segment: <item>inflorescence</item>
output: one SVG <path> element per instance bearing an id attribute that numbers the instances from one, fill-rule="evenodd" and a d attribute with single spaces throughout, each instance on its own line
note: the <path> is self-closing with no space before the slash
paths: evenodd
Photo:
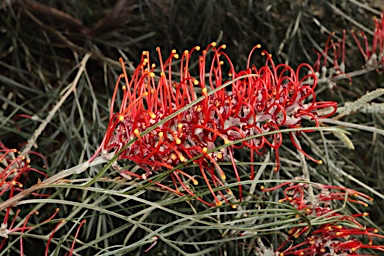
<path id="1" fill-rule="evenodd" d="M 298 218 L 302 219 L 297 226 L 288 231 L 288 239 L 279 246 L 276 251 L 276 255 L 281 256 L 293 255 L 308 256 L 322 255 L 326 256 L 337 255 L 362 255 L 358 253 L 358 249 L 372 249 L 384 252 L 384 246 L 380 245 L 375 245 L 372 238 L 376 237 L 380 238 L 384 238 L 376 228 L 368 228 L 358 221 L 358 217 L 365 217 L 369 215 L 367 212 L 343 215 L 340 211 L 333 208 L 334 202 L 339 201 L 362 205 L 367 207 L 369 202 L 373 201 L 372 198 L 360 192 L 343 187 L 319 184 L 315 184 L 284 182 L 277 186 L 270 188 L 263 188 L 264 192 L 274 191 L 285 187 L 283 194 L 285 196 L 278 202 L 288 204 L 298 210 Z M 308 225 L 308 220 L 315 220 L 323 220 L 324 224 L 317 226 L 312 226 Z M 310 198 L 311 196 L 307 189 L 312 186 L 314 193 L 314 198 Z M 295 242 L 300 238 L 304 239 L 300 242 Z M 364 239 L 369 242 L 363 242 Z"/>
<path id="2" fill-rule="evenodd" d="M 37 174 L 47 178 L 47 174 L 35 168 L 30 165 L 31 161 L 30 155 L 36 155 L 40 157 L 45 164 L 43 167 L 46 167 L 46 158 L 37 152 L 28 152 L 28 154 L 23 155 L 15 149 L 9 149 L 0 141 L 0 195 L 3 200 L 10 199 L 19 193 L 23 192 L 30 178 L 31 172 L 37 173 Z M 19 241 L 19 247 L 20 255 L 24 255 L 24 243 L 23 238 L 26 232 L 30 232 L 37 227 L 46 224 L 50 224 L 52 220 L 56 217 L 59 211 L 58 207 L 51 216 L 37 224 L 31 224 L 30 221 L 32 216 L 39 215 L 39 211 L 35 210 L 22 211 L 21 209 L 14 210 L 12 206 L 6 208 L 1 214 L 3 218 L 0 224 L 0 237 L 3 240 L 0 243 L 0 251 L 5 249 L 10 238 L 10 237 L 15 236 Z M 49 246 L 57 229 L 66 220 L 60 220 L 50 233 L 45 249 L 45 255 L 49 255 Z M 70 256 L 72 254 L 78 233 L 85 220 L 84 220 L 79 224 L 74 241 L 72 243 L 70 251 Z M 30 193 L 34 196 L 39 197 L 48 197 L 50 194 L 44 194 Z"/>
<path id="3" fill-rule="evenodd" d="M 199 197 L 184 183 L 187 179 L 198 185 L 197 178 L 177 168 L 170 175 L 174 184 L 174 189 L 157 182 L 158 185 L 182 196 L 186 193 L 211 206 L 229 202 L 227 198 L 233 193 L 226 188 L 226 196 L 222 190 L 214 191 L 215 188 L 225 185 L 226 175 L 218 163 L 224 161 L 231 161 L 236 179 L 240 181 L 234 158 L 235 149 L 246 148 L 250 151 L 250 162 L 254 162 L 255 155 L 263 155 L 268 147 L 273 148 L 276 158 L 275 172 L 279 170 L 280 164 L 278 151 L 283 141 L 281 128 L 301 128 L 303 119 L 312 120 L 318 126 L 318 109 L 331 108 L 330 112 L 326 117 L 334 114 L 338 105 L 334 102 L 318 102 L 314 91 L 317 84 L 317 77 L 310 65 L 303 63 L 295 70 L 286 64 L 275 65 L 270 55 L 265 51 L 261 52 L 266 58 L 265 64 L 259 68 L 251 64 L 251 54 L 261 46 L 257 45 L 251 50 L 245 70 L 236 71 L 229 57 L 224 51 L 225 45 L 218 46 L 212 42 L 198 57 L 197 76 L 190 75 L 194 70 L 191 66 L 192 59 L 201 48 L 197 46 L 179 56 L 174 49 L 164 63 L 158 47 L 159 67 L 151 63 L 149 52 L 144 51 L 140 63 L 129 80 L 122 58 L 120 58 L 123 72 L 117 80 L 110 108 L 110 118 L 106 134 L 101 146 L 102 155 L 107 156 L 124 148 L 117 158 L 131 160 L 146 171 L 143 175 L 119 169 L 122 176 L 146 179 L 154 172 L 166 169 L 171 170 L 191 159 L 200 167 L 201 176 L 214 198 L 214 203 L 208 202 Z M 115 103 L 120 83 L 123 94 L 121 106 L 115 111 Z M 321 163 L 304 152 L 291 137 L 291 143 L 313 161 Z M 177 59 L 179 63 L 179 72 L 174 71 L 173 63 Z M 254 179 L 254 166 L 250 166 L 250 179 Z M 239 198 L 242 199 L 242 189 L 239 185 Z M 229 68 L 224 72 L 224 66 Z M 179 185 L 183 191 L 178 190 Z"/>

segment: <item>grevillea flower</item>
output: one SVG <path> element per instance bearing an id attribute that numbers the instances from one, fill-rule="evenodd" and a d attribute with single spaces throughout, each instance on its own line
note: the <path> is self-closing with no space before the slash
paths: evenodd
<path id="1" fill-rule="evenodd" d="M 47 175 L 43 172 L 30 166 L 31 160 L 29 155 L 32 154 L 40 156 L 46 164 L 46 158 L 37 152 L 30 152 L 23 157 L 16 149 L 10 149 L 0 142 L 0 195 L 3 198 L 11 198 L 24 189 L 28 180 L 28 176 L 32 171 L 47 178 Z M 30 223 L 30 220 L 33 215 L 37 215 L 40 213 L 34 210 L 24 214 L 20 209 L 14 210 L 10 207 L 7 207 L 4 211 L 3 218 L 0 225 L 0 238 L 3 238 L 0 244 L 0 252 L 5 247 L 10 236 L 17 236 L 20 243 L 19 247 L 20 255 L 24 255 L 23 235 L 19 235 L 22 233 L 33 230 L 36 226 L 49 223 L 56 217 L 59 211 L 58 207 L 53 214 L 49 218 L 44 220 L 37 224 Z M 49 246 L 57 228 L 65 221 L 60 221 L 51 232 L 45 248 L 45 255 L 49 255 Z M 69 252 L 70 256 L 72 254 L 79 231 L 81 227 L 85 222 L 85 220 L 79 224 L 76 234 Z M 50 195 L 31 193 L 35 196 L 48 196 Z"/>
<path id="2" fill-rule="evenodd" d="M 9 198 L 19 191 L 21 191 L 24 185 L 19 181 L 23 176 L 26 181 L 30 172 L 35 172 L 47 178 L 47 175 L 43 172 L 40 171 L 35 168 L 31 167 L 30 163 L 31 161 L 28 155 L 24 156 L 20 155 L 16 156 L 18 151 L 15 149 L 11 149 L 7 148 L 4 144 L 0 142 L 0 196 L 2 196 L 7 192 L 9 192 Z M 35 152 L 29 152 L 40 156 L 46 162 L 45 158 L 41 155 Z"/>
<path id="3" fill-rule="evenodd" d="M 10 198 L 22 191 L 25 186 L 25 184 L 28 180 L 28 176 L 32 171 L 43 176 L 48 177 L 45 173 L 38 170 L 30 165 L 31 161 L 28 154 L 26 156 L 18 155 L 18 151 L 15 149 L 10 149 L 0 142 L 0 196 Z M 29 212 L 25 218 L 20 218 L 20 208 L 14 213 L 11 207 L 7 207 L 3 215 L 3 219 L 0 225 L 0 237 L 4 238 L 0 245 L 0 251 L 4 246 L 9 236 L 15 233 L 19 236 L 21 234 L 35 227 L 28 224 L 31 216 L 39 213 L 36 211 Z M 23 255 L 23 240 L 20 236 L 20 255 Z M 58 208 L 51 217 L 40 224 L 50 221 L 57 215 Z M 45 163 L 46 159 L 38 153 L 34 152 L 28 152 L 37 155 L 42 158 Z M 36 196 L 47 196 L 45 195 L 31 193 Z M 11 221 L 9 217 L 14 215 Z M 21 219 L 22 223 L 18 223 Z"/>
<path id="4" fill-rule="evenodd" d="M 317 52 L 318 57 L 313 67 L 318 78 L 323 79 L 331 83 L 331 79 L 341 75 L 346 75 L 349 79 L 351 84 L 351 78 L 346 74 L 345 69 L 345 60 L 346 38 L 346 32 L 344 29 L 343 32 L 342 39 L 335 42 L 332 39 L 334 33 L 330 34 L 327 40 L 324 48 L 322 52 Z"/>
<path id="5" fill-rule="evenodd" d="M 29 220 L 32 215 L 37 215 L 40 213 L 36 211 L 31 211 L 25 218 L 21 218 L 23 222 L 21 224 L 16 222 L 19 217 L 20 210 L 17 210 L 10 225 L 8 225 L 8 220 L 10 209 L 11 208 L 7 208 L 6 216 L 5 217 L 3 223 L 1 223 L 0 230 L 0 237 L 4 238 L 0 245 L 0 250 L 3 250 L 2 249 L 6 243 L 8 237 L 14 233 L 16 233 L 15 235 L 19 236 L 20 233 L 23 233 L 34 228 L 36 226 L 34 225 L 28 225 Z M 59 211 L 58 207 L 55 212 L 47 219 L 41 222 L 39 225 L 46 223 L 50 221 L 56 216 Z M 20 237 L 20 248 L 19 246 L 20 251 L 20 255 L 24 255 L 23 252 L 23 239 L 24 238 Z M 50 244 L 48 243 L 47 247 Z"/>
<path id="6" fill-rule="evenodd" d="M 357 45 L 365 60 L 367 68 L 380 68 L 380 64 L 384 69 L 384 12 L 383 12 L 380 19 L 374 18 L 375 26 L 373 40 L 371 46 L 368 41 L 367 37 L 363 31 L 359 33 L 363 39 L 364 44 L 363 47 L 353 30 L 352 34 L 357 44 Z"/>
<path id="7" fill-rule="evenodd" d="M 285 64 L 275 65 L 267 51 L 261 53 L 266 56 L 266 64 L 258 68 L 251 64 L 251 54 L 261 46 L 255 46 L 250 53 L 245 70 L 236 71 L 229 57 L 224 51 L 225 45 L 218 46 L 212 42 L 197 58 L 199 63 L 195 69 L 191 64 L 192 60 L 201 48 L 197 46 L 179 56 L 174 49 L 164 62 L 159 48 L 157 48 L 159 64 L 157 70 L 155 64 L 151 64 L 149 52 L 144 51 L 140 63 L 129 80 L 122 58 L 120 60 L 123 70 L 117 81 L 110 108 L 110 118 L 106 134 L 99 150 L 106 156 L 125 148 L 118 158 L 133 161 L 146 171 L 141 175 L 120 169 L 122 176 L 146 179 L 154 172 L 166 169 L 172 169 L 190 159 L 200 167 L 200 177 L 204 180 L 214 199 L 214 204 L 199 197 L 184 182 L 190 179 L 194 184 L 198 183 L 197 177 L 178 169 L 170 174 L 175 188 L 157 184 L 180 195 L 189 194 L 208 205 L 221 205 L 223 201 L 229 203 L 227 197 L 233 197 L 230 189 L 214 191 L 218 187 L 225 185 L 226 175 L 218 163 L 224 161 L 232 161 L 234 176 L 240 181 L 234 158 L 234 151 L 241 148 L 249 149 L 251 162 L 254 162 L 255 155 L 263 155 L 268 147 L 274 149 L 276 157 L 276 172 L 280 166 L 278 150 L 284 140 L 280 128 L 300 128 L 304 117 L 311 120 L 318 126 L 318 109 L 330 107 L 334 109 L 327 117 L 336 111 L 336 102 L 317 102 L 315 92 L 317 78 L 309 64 L 302 64 L 295 70 Z M 121 81 L 123 93 L 121 106 L 115 111 L 115 100 Z M 291 142 L 311 160 L 320 163 L 301 150 L 291 137 Z M 177 58 L 179 63 L 178 72 L 174 71 L 173 63 Z M 254 166 L 250 166 L 250 179 L 254 179 Z M 239 199 L 242 199 L 242 189 L 239 185 Z M 218 145 L 226 146 L 216 151 Z M 275 131 L 272 135 L 261 135 Z M 196 69 L 196 75 L 191 74 Z M 178 190 L 179 185 L 183 191 Z"/>
<path id="8" fill-rule="evenodd" d="M 307 223 L 308 219 L 321 218 L 328 220 L 326 224 L 321 225 L 311 230 L 308 225 L 295 227 L 288 231 L 289 237 L 276 251 L 276 255 L 282 256 L 291 255 L 313 256 L 320 255 L 328 256 L 335 255 L 359 255 L 359 249 L 372 249 L 384 252 L 384 245 L 374 245 L 372 237 L 384 238 L 384 236 L 377 234 L 378 230 L 374 228 L 368 228 L 361 224 L 357 219 L 359 217 L 365 217 L 370 214 L 364 213 L 344 215 L 332 208 L 332 201 L 346 201 L 364 206 L 368 206 L 367 202 L 372 201 L 372 198 L 364 194 L 351 189 L 336 186 L 317 184 L 311 186 L 315 192 L 312 199 L 308 192 L 308 184 L 302 183 L 293 183 L 287 182 L 271 188 L 263 189 L 264 193 L 284 187 L 284 197 L 278 202 L 285 202 L 297 209 L 300 213 L 297 217 L 306 216 L 304 220 L 299 224 Z M 296 243 L 292 240 L 304 237 L 302 242 Z M 362 238 L 369 240 L 368 244 L 361 242 Z"/>

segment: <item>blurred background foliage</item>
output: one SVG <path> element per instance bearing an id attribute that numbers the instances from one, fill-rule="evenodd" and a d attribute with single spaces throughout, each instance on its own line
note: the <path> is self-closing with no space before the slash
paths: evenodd
<path id="1" fill-rule="evenodd" d="M 165 57 L 173 48 L 179 52 L 197 45 L 205 46 L 213 41 L 227 44 L 227 52 L 237 68 L 244 68 L 250 49 L 259 42 L 265 50 L 271 53 L 276 62 L 285 62 L 296 68 L 302 61 L 313 65 L 317 58 L 316 50 L 321 52 L 330 33 L 334 31 L 333 40 L 341 39 L 343 29 L 365 32 L 370 39 L 373 34 L 373 16 L 379 17 L 384 7 L 381 0 L 262 0 L 258 1 L 202 0 L 183 1 L 179 0 L 70 0 L 66 1 L 54 0 L 0 0 L 0 140 L 9 147 L 20 148 L 28 140 L 35 129 L 61 97 L 60 93 L 75 77 L 78 65 L 85 53 L 91 52 L 92 56 L 78 85 L 76 94 L 71 96 L 61 108 L 39 138 L 35 150 L 46 156 L 49 162 L 48 175 L 53 175 L 58 170 L 78 164 L 91 157 L 103 137 L 108 119 L 108 106 L 117 76 L 122 70 L 117 60 L 121 56 L 130 63 L 131 71 L 140 60 L 142 51 L 147 50 L 156 55 L 155 47 L 160 46 Z M 383 194 L 384 146 L 382 136 L 354 129 L 350 137 L 357 150 L 351 151 L 334 137 L 328 153 L 336 164 L 349 174 Z M 348 80 L 337 81 L 332 86 L 320 85 L 319 99 L 337 101 L 341 107 L 346 102 L 353 101 L 370 91 L 384 86 L 383 70 L 354 77 L 352 86 Z M 365 63 L 352 37 L 347 34 L 346 70 L 351 71 L 361 69 Z M 363 124 L 384 129 L 383 115 L 358 113 L 344 118 L 347 122 Z M 326 166 L 316 172 L 320 181 L 340 180 L 345 186 L 357 189 L 356 184 L 329 172 Z M 378 200 L 372 208 L 372 220 L 379 226 L 384 225 L 383 201 Z M 159 225 L 173 221 L 162 218 L 167 214 L 159 211 L 145 221 Z M 314 134 L 312 138 L 323 151 L 320 134 Z M 158 199 L 156 193 L 147 190 L 146 198 Z M 214 231 L 200 233 L 201 237 L 217 236 Z M 81 201 L 84 194 L 71 194 L 72 199 Z M 265 60 L 260 56 L 255 56 L 254 63 L 263 64 Z M 109 221 L 116 227 L 120 225 L 119 220 L 112 217 Z M 71 208 L 66 205 L 61 213 L 64 217 Z M 89 232 L 82 238 L 86 240 L 93 235 Z M 161 255 L 161 248 L 155 247 L 154 251 Z M 139 239 L 141 230 L 131 242 Z M 182 236 L 171 239 L 184 241 Z M 120 206 L 116 206 L 116 211 L 123 211 Z M 375 102 L 382 102 L 384 98 L 378 98 Z M 34 118 L 24 118 L 28 115 Z"/>

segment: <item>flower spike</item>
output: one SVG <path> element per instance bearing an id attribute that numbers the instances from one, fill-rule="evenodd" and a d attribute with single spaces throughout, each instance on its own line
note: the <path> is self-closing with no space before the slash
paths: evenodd
<path id="1" fill-rule="evenodd" d="M 278 152 L 283 140 L 281 128 L 299 128 L 303 118 L 312 119 L 317 127 L 318 110 L 329 107 L 333 108 L 333 114 L 336 110 L 336 102 L 317 102 L 314 90 L 318 79 L 309 64 L 302 64 L 296 70 L 285 64 L 275 65 L 270 54 L 263 50 L 261 54 L 266 57 L 265 65 L 258 68 L 251 64 L 251 55 L 262 46 L 257 45 L 253 48 L 247 62 L 246 69 L 236 72 L 230 58 L 224 52 L 225 46 L 212 43 L 200 53 L 200 47 L 195 47 L 181 54 L 179 70 L 180 76 L 174 77 L 172 59 L 179 57 L 174 49 L 164 63 L 160 48 L 156 48 L 159 62 L 160 76 L 155 78 L 154 66 L 151 62 L 148 52 L 144 51 L 140 63 L 129 80 L 122 60 L 123 74 L 119 76 L 118 81 L 124 80 L 122 104 L 117 112 L 114 108 L 116 92 L 120 86 L 117 82 L 113 96 L 110 111 L 110 119 L 107 132 L 101 146 L 101 152 L 105 154 L 118 151 L 126 145 L 132 143 L 119 155 L 118 159 L 125 159 L 135 162 L 147 172 L 134 177 L 148 178 L 152 173 L 166 169 L 172 169 L 192 158 L 200 168 L 200 176 L 194 176 L 180 171 L 170 172 L 175 189 L 169 187 L 169 191 L 176 190 L 181 186 L 185 193 L 200 198 L 182 183 L 188 180 L 198 184 L 197 178 L 203 180 L 211 193 L 214 202 L 207 205 L 221 205 L 221 201 L 228 202 L 229 197 L 233 198 L 231 192 L 225 193 L 219 188 L 223 186 L 228 175 L 217 163 L 230 160 L 233 165 L 233 176 L 239 183 L 242 179 L 235 165 L 234 153 L 237 149 L 249 148 L 251 163 L 256 155 L 263 155 L 268 147 L 274 149 L 276 157 L 276 172 L 280 167 Z M 197 73 L 189 65 L 196 54 L 198 61 Z M 250 136 L 259 135 L 272 131 L 276 133 L 246 140 Z M 250 165 L 250 178 L 254 179 L 254 166 Z M 238 200 L 242 200 L 242 187 L 238 187 Z M 227 146 L 219 150 L 213 150 L 223 143 Z M 307 75 L 300 78 L 303 69 L 308 70 Z M 220 88 L 227 82 L 232 85 L 227 88 Z M 175 115 L 182 107 L 186 110 Z M 319 162 L 306 154 L 311 161 Z M 133 176 L 128 171 L 125 176 Z M 229 71 L 222 69 L 229 66 Z M 240 143 L 235 143 L 239 140 L 245 140 Z M 146 132 L 148 128 L 152 128 L 150 132 Z M 298 146 L 291 139 L 294 146 Z"/>

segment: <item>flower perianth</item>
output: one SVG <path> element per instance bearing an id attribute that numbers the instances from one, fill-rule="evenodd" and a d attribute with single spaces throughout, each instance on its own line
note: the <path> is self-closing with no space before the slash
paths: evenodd
<path id="1" fill-rule="evenodd" d="M 332 39 L 335 33 L 331 33 L 328 38 L 324 47 L 323 51 L 317 53 L 318 57 L 313 67 L 316 73 L 316 75 L 323 83 L 327 83 L 331 90 L 335 83 L 332 83 L 332 79 L 341 75 L 345 75 L 349 80 L 352 84 L 352 80 L 346 72 L 345 56 L 346 42 L 346 32 L 344 29 L 343 31 L 341 39 L 336 42 Z"/>
<path id="2" fill-rule="evenodd" d="M 352 35 L 360 51 L 363 56 L 366 63 L 365 64 L 367 68 L 384 68 L 384 11 L 380 18 L 374 17 L 375 28 L 373 38 L 371 44 L 370 44 L 368 39 L 364 32 L 360 32 L 360 36 L 363 38 L 363 45 L 361 44 L 354 31 L 352 31 Z"/>
<path id="3" fill-rule="evenodd" d="M 251 54 L 244 70 L 236 72 L 230 58 L 224 51 L 225 45 L 218 46 L 213 42 L 197 56 L 198 66 L 196 72 L 190 65 L 200 47 L 195 47 L 188 51 L 184 51 L 180 57 L 174 49 L 164 62 L 159 48 L 156 49 L 159 61 L 158 67 L 150 62 L 150 52 L 144 51 L 140 62 L 129 80 L 122 59 L 120 61 L 124 72 L 119 78 L 113 95 L 107 132 L 101 146 L 103 156 L 117 151 L 127 146 L 118 158 L 133 161 L 147 172 L 140 177 L 147 178 L 155 171 L 172 168 L 193 158 L 195 163 L 199 164 L 201 177 L 207 185 L 213 196 L 216 205 L 221 205 L 221 200 L 228 201 L 223 192 L 213 190 L 225 184 L 226 175 L 216 162 L 231 160 L 236 180 L 241 181 L 234 160 L 234 151 L 240 148 L 249 148 L 251 163 L 256 155 L 264 155 L 267 146 L 275 150 L 276 158 L 276 171 L 280 168 L 278 150 L 282 144 L 281 128 L 299 128 L 304 117 L 314 121 L 317 127 L 318 110 L 327 107 L 333 108 L 331 115 L 336 111 L 336 102 L 317 102 L 314 90 L 318 79 L 309 64 L 302 64 L 295 70 L 285 64 L 275 65 L 270 55 L 265 50 L 261 53 L 266 56 L 266 64 L 257 69 L 251 62 Z M 189 180 L 191 176 L 176 170 L 171 176 L 175 184 Z M 116 112 L 115 102 L 117 91 L 123 81 L 121 88 L 123 92 L 122 104 Z M 173 71 L 173 59 L 179 59 L 179 73 Z M 122 170 L 121 174 L 127 177 L 132 174 Z M 249 178 L 254 179 L 253 164 Z M 243 198 L 240 185 L 238 199 Z M 256 45 L 251 53 L 259 49 L 261 45 Z M 275 132 L 274 134 L 262 136 L 267 132 Z M 222 145 L 227 145 L 219 150 L 214 149 Z M 303 72 L 308 75 L 300 77 Z M 310 159 L 315 160 L 306 154 Z"/>
<path id="4" fill-rule="evenodd" d="M 338 210 L 332 209 L 332 202 L 343 200 L 349 202 L 366 206 L 368 202 L 372 201 L 372 198 L 360 192 L 347 188 L 336 186 L 317 184 L 312 184 L 313 188 L 316 193 L 314 200 L 310 201 L 307 189 L 309 185 L 305 183 L 296 183 L 286 182 L 271 188 L 263 188 L 264 192 L 272 191 L 284 187 L 284 197 L 278 201 L 281 203 L 288 203 L 299 211 L 302 215 L 306 216 L 306 221 L 300 221 L 301 225 L 309 220 L 321 218 L 330 222 L 317 226 L 315 226 L 311 232 L 308 225 L 295 227 L 288 231 L 289 236 L 287 240 L 280 245 L 276 252 L 278 256 L 293 255 L 313 256 L 318 255 L 357 255 L 358 250 L 366 248 L 382 251 L 384 251 L 384 246 L 380 245 L 374 245 L 372 238 L 384 238 L 384 236 L 378 234 L 378 230 L 374 228 L 367 228 L 357 220 L 360 217 L 366 217 L 369 215 L 367 212 L 355 214 L 343 214 Z M 287 246 L 290 241 L 302 237 L 302 242 Z M 362 236 L 368 239 L 368 245 L 361 241 Z M 303 234 L 306 234 L 305 238 Z"/>
<path id="5" fill-rule="evenodd" d="M 3 196 L 6 192 L 10 192 L 9 197 L 11 197 L 16 193 L 14 192 L 22 189 L 24 185 L 20 182 L 20 178 L 24 177 L 27 181 L 29 172 L 34 172 L 39 174 L 45 177 L 48 177 L 45 173 L 38 170 L 30 165 L 31 161 L 28 154 L 27 156 L 17 155 L 18 151 L 15 149 L 10 149 L 5 146 L 1 141 L 0 144 L 0 196 Z M 34 152 L 30 152 L 30 153 L 39 155 L 45 162 L 45 158 L 39 154 Z"/>
<path id="6" fill-rule="evenodd" d="M 14 197 L 17 193 L 21 192 L 28 183 L 30 173 L 34 172 L 47 178 L 47 174 L 30 166 L 31 160 L 29 155 L 33 154 L 41 157 L 46 167 L 46 158 L 37 152 L 29 152 L 24 157 L 15 149 L 9 149 L 0 141 L 0 196 L 10 198 Z M 0 251 L 1 251 L 10 235 L 20 235 L 16 233 L 23 233 L 35 227 L 33 226 L 28 226 L 29 220 L 31 216 L 39 213 L 36 211 L 30 211 L 24 218 L 20 218 L 19 214 L 22 211 L 18 209 L 14 213 L 10 206 L 4 210 L 3 219 L 1 220 L 0 237 L 4 238 L 0 245 Z M 23 240 L 21 235 L 20 240 L 20 254 L 23 255 Z M 51 216 L 46 222 L 51 220 L 57 214 L 58 210 Z M 8 219 L 13 215 L 12 222 Z M 22 219 L 21 224 L 16 222 Z M 32 195 L 36 195 L 33 192 Z M 37 196 L 42 196 L 41 194 Z"/>

